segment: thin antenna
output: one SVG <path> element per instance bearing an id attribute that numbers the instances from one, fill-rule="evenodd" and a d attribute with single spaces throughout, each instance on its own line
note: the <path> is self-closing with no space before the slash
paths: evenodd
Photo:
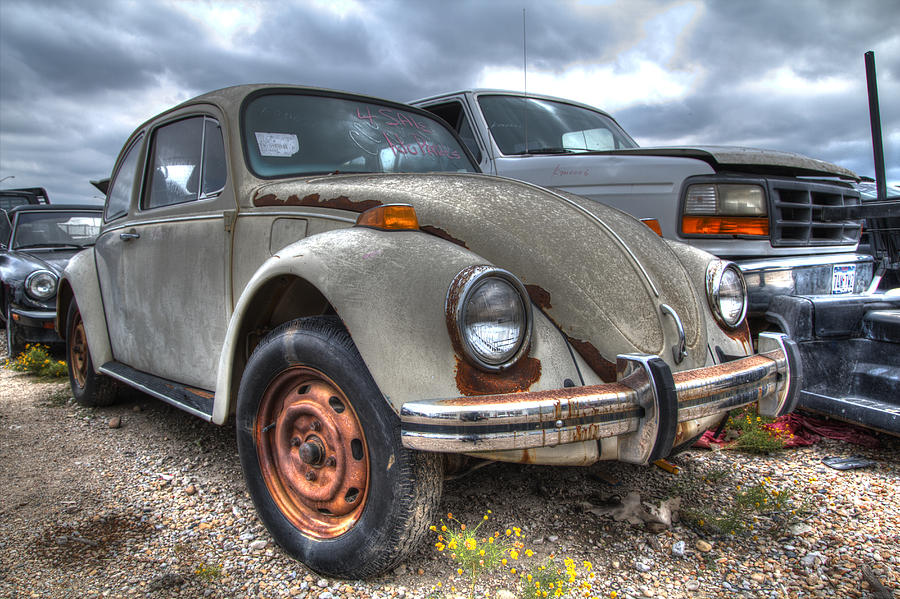
<path id="1" fill-rule="evenodd" d="M 526 97 L 523 98 L 523 106 L 524 110 L 523 114 L 524 128 L 524 154 L 527 155 L 528 151 L 528 134 L 527 119 L 528 113 L 527 104 L 527 48 L 526 25 L 526 9 L 523 7 L 523 92 Z"/>
<path id="2" fill-rule="evenodd" d="M 523 8 L 523 90 L 527 95 L 527 48 L 526 25 L 526 10 L 527 9 Z"/>

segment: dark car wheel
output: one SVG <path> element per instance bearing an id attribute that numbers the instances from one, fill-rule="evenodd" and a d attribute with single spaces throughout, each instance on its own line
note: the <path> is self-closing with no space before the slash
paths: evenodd
<path id="1" fill-rule="evenodd" d="M 67 315 L 66 336 L 66 353 L 70 383 L 74 399 L 82 406 L 107 406 L 113 404 L 116 398 L 117 385 L 115 381 L 106 376 L 96 373 L 93 366 L 87 342 L 84 324 L 77 303 L 73 300 L 70 304 Z"/>
<path id="2" fill-rule="evenodd" d="M 7 341 L 8 359 L 11 361 L 18 357 L 21 353 L 25 351 L 25 341 L 19 329 L 12 318 L 11 309 L 7 306 L 6 317 L 6 329 Z"/>
<path id="3" fill-rule="evenodd" d="M 245 479 L 260 517 L 274 538 L 288 553 L 321 574 L 343 578 L 365 578 L 380 574 L 398 564 L 415 546 L 433 518 L 439 502 L 443 478 L 441 455 L 411 451 L 401 447 L 399 419 L 385 401 L 346 330 L 337 318 L 310 318 L 293 321 L 271 332 L 252 353 L 242 378 L 237 405 L 237 440 Z"/>

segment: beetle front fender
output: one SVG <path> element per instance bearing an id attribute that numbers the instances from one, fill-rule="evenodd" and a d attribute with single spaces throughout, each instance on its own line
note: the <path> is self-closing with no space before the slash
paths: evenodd
<path id="1" fill-rule="evenodd" d="M 496 376 L 488 385 L 515 374 L 487 375 L 462 362 L 455 353 L 447 327 L 445 305 L 448 288 L 457 274 L 467 266 L 490 263 L 471 251 L 447 241 L 416 231 L 387 232 L 355 227 L 315 235 L 285 247 L 262 265 L 240 295 L 230 320 L 219 364 L 213 422 L 223 423 L 232 411 L 244 364 L 238 355 L 247 320 L 259 294 L 264 292 L 275 278 L 300 278 L 321 293 L 342 320 L 378 386 L 393 409 L 398 413 L 403 403 L 414 399 L 457 396 L 465 392 L 461 385 L 479 384 L 480 377 Z M 566 377 L 578 380 L 577 371 L 561 334 L 536 310 L 531 352 L 527 360 L 533 366 L 530 379 L 519 390 L 560 387 Z"/>
<path id="2" fill-rule="evenodd" d="M 91 357 L 95 369 L 112 360 L 113 356 L 109 339 L 94 252 L 94 248 L 88 248 L 72 257 L 62 275 L 57 296 L 57 311 L 56 328 L 61 338 L 65 339 L 67 324 L 66 320 L 70 303 L 76 300 L 82 316 Z"/>

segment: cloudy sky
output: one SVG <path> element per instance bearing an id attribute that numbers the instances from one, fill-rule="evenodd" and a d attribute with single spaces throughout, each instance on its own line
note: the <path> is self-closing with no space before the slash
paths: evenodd
<path id="1" fill-rule="evenodd" d="M 138 124 L 169 106 L 209 90 L 250 82 L 295 83 L 353 91 L 404 101 L 465 87 L 523 88 L 523 8 L 526 16 L 528 90 L 576 99 L 609 110 L 642 146 L 696 143 L 741 145 L 797 152 L 836 163 L 867 176 L 874 175 L 863 54 L 875 50 L 889 181 L 900 181 L 900 8 L 898 0 L 559 0 L 301 0 L 273 2 L 150 0 L 103 2 L 92 0 L 0 0 L 0 180 L 0 188 L 44 186 L 54 202 L 101 201 L 88 180 L 109 176 L 120 147 Z"/>

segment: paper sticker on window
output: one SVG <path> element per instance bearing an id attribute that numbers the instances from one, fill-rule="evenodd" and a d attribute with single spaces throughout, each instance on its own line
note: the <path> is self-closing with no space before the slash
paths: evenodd
<path id="1" fill-rule="evenodd" d="M 292 156 L 299 151 L 299 141 L 296 134 L 257 132 L 255 134 L 259 149 L 260 155 L 266 157 L 287 157 Z"/>

